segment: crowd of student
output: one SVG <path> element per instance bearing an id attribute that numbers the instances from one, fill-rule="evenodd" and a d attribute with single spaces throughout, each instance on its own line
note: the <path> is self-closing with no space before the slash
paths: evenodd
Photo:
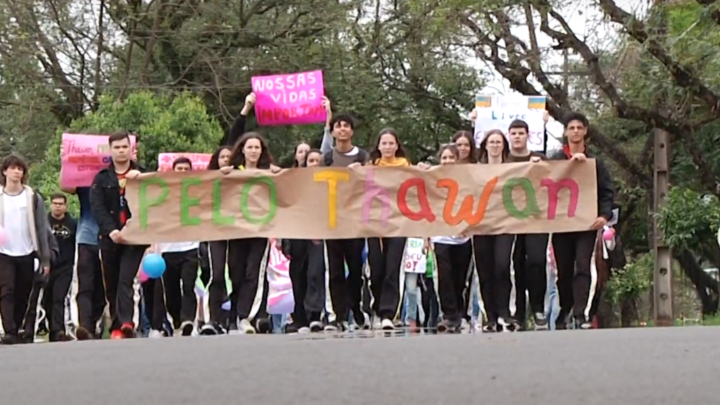
<path id="1" fill-rule="evenodd" d="M 22 158 L 11 154 L 2 161 L 0 219 L 3 230 L 0 246 L 0 313 L 4 332 L 2 344 L 33 341 L 35 330 L 35 310 L 41 289 L 51 341 L 102 338 L 102 318 L 108 304 L 111 339 L 136 338 L 142 319 L 149 320 L 150 336 L 185 335 L 213 335 L 238 330 L 245 333 L 267 333 L 282 326 L 286 332 L 346 331 L 349 327 L 391 330 L 396 328 L 402 311 L 410 329 L 432 328 L 440 332 L 458 332 L 475 311 L 475 296 L 481 296 L 484 316 L 482 332 L 513 331 L 527 329 L 529 320 L 535 329 L 547 329 L 550 323 L 563 330 L 570 324 L 588 330 L 597 309 L 597 283 L 592 281 L 599 235 L 613 215 L 613 192 L 609 175 L 601 160 L 596 159 L 598 218 L 583 232 L 513 235 L 441 235 L 425 241 L 436 265 L 436 273 L 401 275 L 407 238 L 363 238 L 336 240 L 281 240 L 282 251 L 289 259 L 295 307 L 286 325 L 273 325 L 279 318 L 269 316 L 266 309 L 268 256 L 271 246 L 267 238 L 248 238 L 208 242 L 160 243 L 150 246 L 124 244 L 121 231 L 131 216 L 124 197 L 126 180 L 139 176 L 145 170 L 137 164 L 128 134 L 119 132 L 108 137 L 113 162 L 96 175 L 91 186 L 62 190 L 78 196 L 81 214 L 77 225 L 67 214 L 67 197 L 60 193 L 51 196 L 52 212 L 46 216 L 43 199 L 26 184 L 28 169 Z M 504 136 L 505 127 L 487 131 L 478 147 L 471 132 L 459 131 L 437 151 L 439 165 L 471 164 L 486 165 L 559 159 L 590 165 L 585 142 L 589 122 L 582 114 L 572 113 L 563 120 L 567 145 L 551 157 L 527 150 L 528 126 L 524 121 L 514 121 Z M 320 150 L 303 143 L 296 147 L 292 170 L 316 166 L 355 167 L 365 165 L 392 167 L 412 165 L 402 146 L 402 135 L 389 128 L 381 130 L 370 153 L 353 144 L 354 119 L 346 114 L 333 114 L 328 99 L 323 100 L 328 116 Z M 222 146 L 213 154 L 208 169 L 229 173 L 235 170 L 277 170 L 263 137 L 258 132 L 245 132 L 245 119 L 255 103 L 251 93 Z M 138 270 L 147 251 L 162 254 L 168 267 L 161 278 L 146 280 L 138 290 Z M 559 313 L 549 311 L 548 284 L 548 252 L 551 245 L 556 263 Z M 75 268 L 77 324 L 72 335 L 65 329 L 65 301 Z M 199 271 L 202 284 L 207 286 L 207 313 L 194 288 Z M 193 171 L 191 160 L 179 157 L 172 166 L 175 171 Z M 419 169 L 431 170 L 430 163 L 418 162 Z M 226 289 L 226 277 L 230 278 L 231 294 Z"/>

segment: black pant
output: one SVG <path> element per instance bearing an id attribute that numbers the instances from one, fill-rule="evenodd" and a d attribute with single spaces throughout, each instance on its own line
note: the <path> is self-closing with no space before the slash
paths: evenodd
<path id="1" fill-rule="evenodd" d="M 104 282 L 112 321 L 110 329 L 115 331 L 125 324 L 133 324 L 133 316 L 135 308 L 133 284 L 143 258 L 146 246 L 132 245 L 122 245 L 116 244 L 101 250 L 101 258 Z"/>
<path id="2" fill-rule="evenodd" d="M 591 303 L 591 261 L 597 237 L 599 231 L 587 231 L 553 234 L 552 240 L 557 268 L 558 280 L 557 278 L 559 298 L 562 316 L 569 314 L 571 309 L 575 318 L 582 321 L 589 318 L 588 314 Z"/>
<path id="3" fill-rule="evenodd" d="M 472 255 L 472 243 L 469 241 L 465 243 L 457 245 L 438 243 L 434 243 L 437 264 L 440 305 L 445 318 L 455 321 L 459 321 L 464 315 L 462 312 L 465 307 L 467 281 Z"/>
<path id="4" fill-rule="evenodd" d="M 266 280 L 266 273 L 269 255 L 269 242 L 267 238 L 230 239 L 228 249 L 228 269 L 233 288 L 237 295 L 235 299 L 237 303 L 237 318 L 241 320 L 246 319 L 250 321 L 267 316 L 266 302 L 262 298 L 267 295 Z"/>
<path id="5" fill-rule="evenodd" d="M 287 240 L 290 245 L 290 266 L 289 271 L 292 284 L 294 301 L 295 302 L 294 311 L 292 315 L 293 321 L 301 325 L 307 325 L 312 321 L 320 320 L 321 314 L 324 308 L 325 296 L 325 273 L 324 242 L 309 240 Z"/>
<path id="6" fill-rule="evenodd" d="M 506 235 L 486 235 L 473 237 L 474 254 L 484 308 L 489 322 L 496 323 L 499 317 L 509 320 L 511 316 L 509 306 L 512 287 L 510 266 L 513 247 L 515 240 L 515 235 Z"/>
<path id="7" fill-rule="evenodd" d="M 34 267 L 34 254 L 16 257 L 0 254 L 0 317 L 2 318 L 3 330 L 6 335 L 17 336 L 18 330 L 22 325 L 28 308 L 28 303 L 33 286 L 35 274 Z"/>
<path id="8" fill-rule="evenodd" d="M 422 304 L 425 315 L 425 319 L 423 323 L 423 327 L 428 328 L 436 328 L 439 315 L 439 307 L 438 298 L 435 290 L 433 278 L 429 278 L 424 275 L 420 275 L 419 280 L 422 286 L 421 293 Z"/>
<path id="9" fill-rule="evenodd" d="M 399 311 L 401 302 L 400 285 L 401 269 L 403 262 L 406 238 L 368 238 L 368 263 L 370 267 L 370 288 L 373 298 L 372 306 L 373 312 L 383 319 L 395 319 Z"/>
<path id="10" fill-rule="evenodd" d="M 162 278 L 156 279 L 149 279 L 142 284 L 142 298 L 144 305 L 145 314 L 150 322 L 151 329 L 158 331 L 164 330 L 167 316 L 166 304 L 164 298 L 164 283 Z"/>
<path id="11" fill-rule="evenodd" d="M 533 313 L 545 313 L 545 299 L 547 284 L 547 264 L 548 234 L 521 234 L 516 236 L 513 250 L 511 250 L 514 263 L 516 286 L 516 314 L 519 322 L 524 322 L 526 304 L 525 295 L 527 290 L 529 296 L 530 308 Z"/>
<path id="12" fill-rule="evenodd" d="M 357 318 L 362 312 L 361 304 L 362 300 L 363 278 L 363 261 L 362 254 L 365 243 L 365 239 L 346 239 L 342 240 L 327 240 L 325 243 L 327 259 L 327 277 L 332 307 L 329 313 L 329 321 L 346 321 L 351 308 Z M 345 263 L 348 267 L 349 277 L 345 278 Z"/>
<path id="13" fill-rule="evenodd" d="M 166 308 L 173 320 L 173 325 L 175 329 L 179 329 L 182 322 L 194 321 L 197 313 L 197 299 L 194 288 L 198 273 L 198 249 L 192 249 L 184 252 L 166 252 L 162 254 L 167 266 L 166 270 L 163 275 L 163 282 Z"/>
<path id="14" fill-rule="evenodd" d="M 43 306 L 46 312 L 46 318 L 49 322 L 50 341 L 55 340 L 60 332 L 65 332 L 65 315 L 66 301 L 72 280 L 73 274 L 73 263 L 64 263 L 57 266 L 52 266 L 47 285 L 44 290 L 43 301 Z"/>
<path id="15" fill-rule="evenodd" d="M 82 244 L 78 244 L 77 251 L 78 254 L 76 266 L 77 278 L 77 288 L 76 301 L 78 313 L 78 320 L 79 326 L 84 328 L 91 333 L 95 333 L 97 328 L 98 323 L 102 317 L 107 303 L 105 293 L 105 287 L 103 283 L 103 275 L 99 252 L 99 248 L 94 245 Z"/>
<path id="16" fill-rule="evenodd" d="M 211 271 L 211 281 L 208 290 L 209 297 L 208 301 L 210 321 L 214 323 L 220 324 L 224 323 L 224 313 L 222 309 L 222 304 L 227 297 L 225 273 L 226 272 L 228 241 L 210 241 L 208 245 L 209 262 Z"/>

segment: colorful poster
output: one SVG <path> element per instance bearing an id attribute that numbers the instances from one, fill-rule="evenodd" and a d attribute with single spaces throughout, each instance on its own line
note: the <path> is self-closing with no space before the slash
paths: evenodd
<path id="1" fill-rule="evenodd" d="M 546 99 L 544 96 L 530 96 L 512 95 L 508 96 L 496 95 L 494 96 L 477 96 L 476 101 L 476 116 L 474 136 L 477 145 L 479 146 L 483 139 L 486 132 L 493 129 L 501 129 L 507 136 L 509 126 L 513 120 L 524 120 L 529 126 L 528 145 L 528 150 L 542 152 L 544 148 L 544 123 L 543 119 Z"/>
<path id="2" fill-rule="evenodd" d="M 264 126 L 299 125 L 325 123 L 327 115 L 322 105 L 322 100 L 324 93 L 323 71 L 318 70 L 307 72 L 278 75 L 252 77 L 252 89 L 256 96 L 255 111 L 258 124 Z"/>
<path id="3" fill-rule="evenodd" d="M 289 273 L 289 261 L 282 253 L 276 244 L 276 240 L 271 238 L 267 272 L 267 277 L 269 288 L 267 302 L 267 310 L 268 314 L 291 314 L 294 310 L 294 301 L 291 281 Z"/>
<path id="4" fill-rule="evenodd" d="M 216 171 L 147 173 L 127 182 L 126 197 L 133 217 L 121 232 L 129 243 L 140 244 L 184 241 L 190 233 L 197 240 L 225 240 L 252 236 L 298 239 L 339 239 L 377 237 L 429 237 L 438 235 L 513 234 L 584 231 L 589 229 L 597 216 L 597 188 L 594 158 L 583 162 L 565 161 L 487 165 L 481 171 L 472 165 L 441 166 L 426 170 L 410 167 L 377 168 L 369 166 L 352 169 L 319 167 L 275 172 L 259 170 L 236 170 L 226 175 Z"/>
<path id="5" fill-rule="evenodd" d="M 425 244 L 425 240 L 421 238 L 408 238 L 406 244 L 404 259 L 403 271 L 406 273 L 412 273 L 423 274 L 427 272 L 427 258 L 424 250 Z"/>
<path id="6" fill-rule="evenodd" d="M 202 170 L 206 170 L 212 156 L 211 154 L 199 153 L 160 153 L 158 157 L 158 171 L 172 171 L 173 162 L 180 157 L 186 157 L 190 159 L 192 163 L 192 167 L 193 171 Z"/>
<path id="7" fill-rule="evenodd" d="M 111 161 L 109 144 L 107 135 L 89 135 L 62 134 L 60 186 L 69 188 L 90 186 L 96 173 L 109 165 Z M 130 137 L 133 153 L 135 149 L 136 137 L 132 135 Z"/>

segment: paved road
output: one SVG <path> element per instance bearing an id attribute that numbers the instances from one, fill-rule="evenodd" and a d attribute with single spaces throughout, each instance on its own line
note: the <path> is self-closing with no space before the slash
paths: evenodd
<path id="1" fill-rule="evenodd" d="M 308 336 L 235 336 L 78 342 L 0 347 L 0 391 L 2 402 L 15 405 L 74 404 L 207 404 L 325 405 L 410 404 L 414 405 L 489 404 L 577 405 L 612 404 L 645 405 L 720 404 L 720 328 L 687 327 L 685 328 L 546 332 L 490 335 L 434 335 L 406 337 Z"/>

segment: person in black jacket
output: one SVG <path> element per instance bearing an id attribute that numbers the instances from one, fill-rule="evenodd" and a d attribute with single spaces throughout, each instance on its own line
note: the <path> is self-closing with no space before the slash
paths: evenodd
<path id="1" fill-rule="evenodd" d="M 91 187 L 90 198 L 92 212 L 97 221 L 99 229 L 98 236 L 106 295 L 109 305 L 112 322 L 110 329 L 112 339 L 132 338 L 136 336 L 134 317 L 134 293 L 133 284 L 147 246 L 125 244 L 120 232 L 131 217 L 125 196 L 126 179 L 136 177 L 141 171 L 139 166 L 131 160 L 131 144 L 129 135 L 125 132 L 112 134 L 109 139 L 112 161 L 109 166 L 96 174 Z"/>
<path id="2" fill-rule="evenodd" d="M 567 138 L 567 145 L 560 151 L 551 157 L 552 160 L 569 160 L 574 161 L 578 164 L 589 164 L 588 158 L 593 158 L 596 166 L 598 206 L 598 217 L 592 224 L 588 224 L 588 230 L 584 231 L 554 234 L 552 240 L 557 267 L 560 307 L 560 313 L 557 320 L 557 330 L 565 327 L 567 318 L 571 310 L 576 323 L 580 329 L 588 329 L 592 327 L 590 316 L 592 301 L 595 291 L 591 291 L 592 272 L 596 270 L 591 262 L 598 234 L 612 217 L 614 193 L 610 176 L 603 162 L 588 153 L 585 141 L 589 124 L 587 118 L 582 114 L 574 112 L 564 118 L 564 134 Z M 572 278 L 572 295 L 561 286 L 570 284 L 569 278 Z"/>

